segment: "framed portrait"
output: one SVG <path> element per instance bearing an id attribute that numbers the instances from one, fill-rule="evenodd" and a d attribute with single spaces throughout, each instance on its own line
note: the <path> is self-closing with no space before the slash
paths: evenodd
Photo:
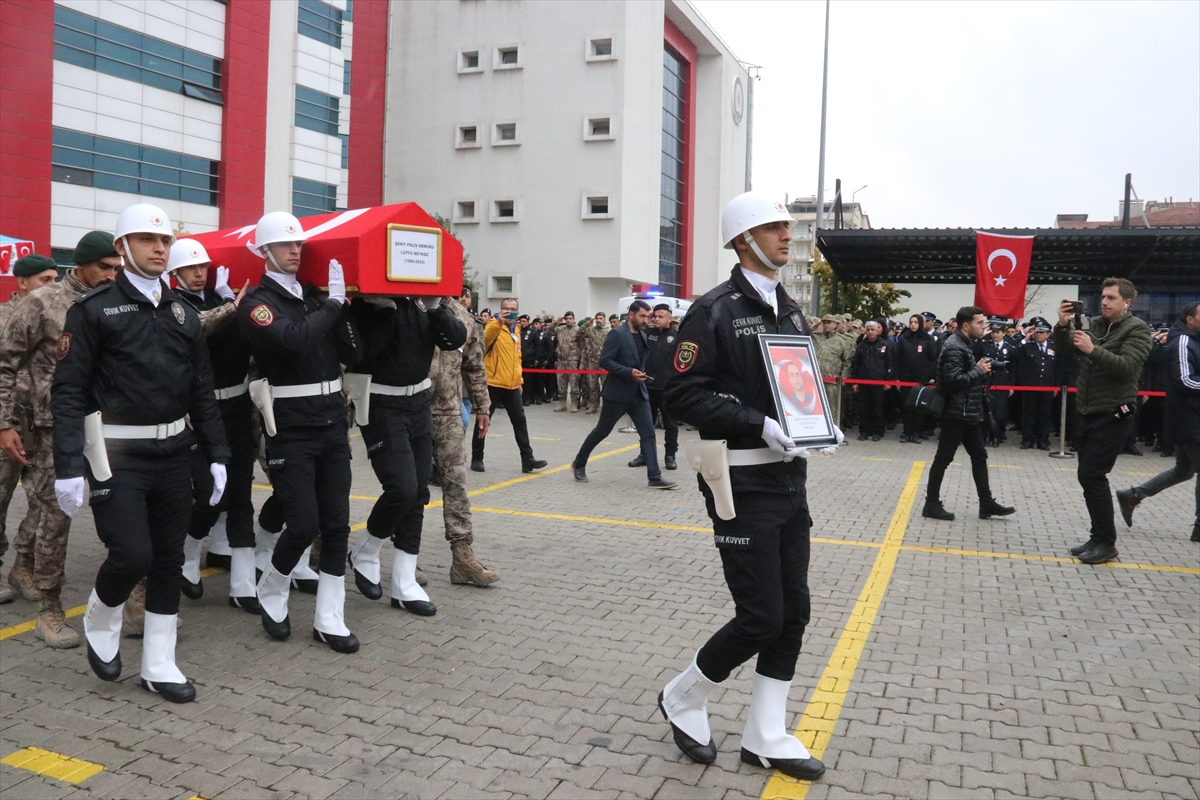
<path id="1" fill-rule="evenodd" d="M 787 335 L 760 335 L 758 338 L 779 421 L 784 430 L 798 446 L 810 447 L 836 444 L 832 414 L 826 395 L 814 347 L 810 337 Z"/>

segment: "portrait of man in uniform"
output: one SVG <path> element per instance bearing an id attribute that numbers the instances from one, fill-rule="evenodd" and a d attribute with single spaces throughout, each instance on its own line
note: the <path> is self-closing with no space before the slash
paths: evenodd
<path id="1" fill-rule="evenodd" d="M 802 341 L 800 337 L 760 337 L 767 366 L 767 373 L 771 378 L 773 395 L 787 434 L 799 445 L 821 444 L 834 441 L 832 422 L 823 390 L 822 381 L 810 341 Z"/>

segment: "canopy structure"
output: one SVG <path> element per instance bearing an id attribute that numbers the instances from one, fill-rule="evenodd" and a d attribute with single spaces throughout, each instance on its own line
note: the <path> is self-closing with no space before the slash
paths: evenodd
<path id="1" fill-rule="evenodd" d="M 1200 282 L 1200 227 L 1169 228 L 1027 229 L 979 229 L 1002 234 L 1034 237 L 1029 283 L 1074 284 L 1100 281 L 1107 277 L 1125 277 L 1140 285 L 1192 287 Z M 975 229 L 842 229 L 817 231 L 817 245 L 839 281 L 850 283 L 975 283 Z"/>

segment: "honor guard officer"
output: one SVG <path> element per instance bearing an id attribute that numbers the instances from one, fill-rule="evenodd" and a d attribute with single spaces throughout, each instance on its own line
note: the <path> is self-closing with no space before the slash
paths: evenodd
<path id="1" fill-rule="evenodd" d="M 345 400 L 342 394 L 341 365 L 357 364 L 362 355 L 361 343 L 349 314 L 342 268 L 335 259 L 328 264 L 328 296 L 296 279 L 306 234 L 295 216 L 285 212 L 268 212 L 256 224 L 254 248 L 266 261 L 265 278 L 244 297 L 237 313 L 239 331 L 265 378 L 251 384 L 251 397 L 262 413 L 267 436 L 267 459 L 274 492 L 287 523 L 274 548 L 270 565 L 256 585 L 263 627 L 272 638 L 285 641 L 291 633 L 288 605 L 290 576 L 316 537 L 322 537 L 313 637 L 338 652 L 355 653 L 360 644 L 344 622 L 345 574 L 349 530 L 350 454 Z"/>
<path id="2" fill-rule="evenodd" d="M 424 507 L 430 500 L 428 485 L 433 460 L 432 381 L 428 378 L 435 350 L 456 350 L 466 342 L 466 328 L 442 297 L 360 298 L 352 304 L 352 313 L 363 341 L 364 358 L 346 377 L 370 463 L 384 491 L 369 514 L 366 531 L 348 555 L 358 590 L 372 601 L 382 596 L 380 550 L 389 539 L 394 547 L 390 593 L 392 606 L 422 616 L 434 616 L 436 607 L 416 581 L 416 566 L 420 549 Z"/>
<path id="3" fill-rule="evenodd" d="M 109 549 L 83 616 L 89 663 L 100 679 L 116 680 L 122 671 L 119 650 L 123 604 L 142 577 L 146 580 L 141 686 L 175 703 L 194 700 L 195 690 L 175 664 L 176 631 L 183 552 L 191 506 L 190 457 L 203 447 L 214 484 L 210 504 L 218 503 L 224 488 L 229 451 L 216 402 L 208 353 L 197 313 L 162 281 L 173 237 L 167 214 L 151 204 L 135 204 L 119 214 L 114 234 L 116 248 L 126 265 L 116 278 L 81 297 L 68 311 L 58 347 L 51 402 L 54 423 L 55 492 L 61 509 L 72 518 L 83 505 L 85 470 L 90 484 L 89 499 L 98 536 Z"/>
<path id="4" fill-rule="evenodd" d="M 707 720 L 706 698 L 734 669 L 757 654 L 752 699 L 741 742 L 743 762 L 778 770 L 798 779 L 816 779 L 826 767 L 811 755 L 786 724 L 788 695 L 811 606 L 807 581 L 811 521 L 805 488 L 807 451 L 796 446 L 774 417 L 775 406 L 758 339 L 759 334 L 810 335 L 800 308 L 778 282 L 777 271 L 787 263 L 792 220 L 783 205 L 751 191 L 734 198 L 721 216 L 722 240 L 740 258 L 729 279 L 695 302 L 681 323 L 672 374 L 665 387 L 667 408 L 678 418 L 697 427 L 702 441 L 688 459 L 702 471 L 699 483 L 714 529 L 728 587 L 736 605 L 736 617 L 711 637 L 684 671 L 670 681 L 660 695 L 660 709 L 671 724 L 677 746 L 694 761 L 711 764 L 717 756 Z"/>
<path id="5" fill-rule="evenodd" d="M 1010 382 L 1010 368 L 1016 349 L 1006 338 L 1007 321 L 997 317 L 989 318 L 990 334 L 988 338 L 979 340 L 974 346 L 976 361 L 985 358 L 990 359 L 992 365 L 991 384 L 1003 386 Z M 1009 417 L 1009 400 L 1012 390 L 989 388 L 987 396 L 992 419 L 991 430 L 985 429 L 985 443 L 996 447 L 1006 440 L 1006 429 Z"/>
<path id="6" fill-rule="evenodd" d="M 1040 316 L 1032 319 L 1034 334 L 1016 353 L 1016 371 L 1020 385 L 1034 387 L 1057 387 L 1057 378 L 1054 343 L 1049 341 L 1052 329 L 1048 321 Z M 1049 450 L 1053 394 L 1047 391 L 1026 391 L 1024 395 L 1022 406 L 1022 438 L 1020 449 L 1030 449 L 1035 447 L 1042 450 Z"/>
<path id="7" fill-rule="evenodd" d="M 254 464 L 258 449 L 251 415 L 252 405 L 248 392 L 249 350 L 238 331 L 234 316 L 241 299 L 228 285 L 229 271 L 223 267 L 217 267 L 214 289 L 206 288 L 211 261 L 203 245 L 193 239 L 184 238 L 173 243 L 169 260 L 169 269 L 178 284 L 177 293 L 199 313 L 206 336 L 216 389 L 215 394 L 231 453 L 226 490 L 218 506 L 209 505 L 206 476 L 194 468 L 193 513 L 185 548 L 182 590 L 190 599 L 199 599 L 204 592 L 200 577 L 200 547 L 223 512 L 226 516 L 225 530 L 230 544 L 230 570 L 229 605 L 258 615 L 261 611 L 255 590 L 254 542 L 252 489 Z"/>

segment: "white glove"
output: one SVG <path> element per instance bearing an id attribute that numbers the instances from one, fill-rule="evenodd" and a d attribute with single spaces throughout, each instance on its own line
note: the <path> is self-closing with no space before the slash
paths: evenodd
<path id="1" fill-rule="evenodd" d="M 837 446 L 843 443 L 845 438 L 843 433 L 838 426 L 834 423 L 833 427 L 836 439 Z"/>
<path id="2" fill-rule="evenodd" d="M 214 487 L 212 495 L 209 502 L 210 507 L 215 507 L 220 501 L 225 489 L 227 481 L 227 471 L 225 465 L 213 462 L 210 466 L 210 473 L 214 482 Z"/>
<path id="3" fill-rule="evenodd" d="M 343 268 L 336 259 L 332 259 L 329 263 L 327 281 L 329 298 L 342 303 L 346 303 L 346 289 Z"/>
<path id="4" fill-rule="evenodd" d="M 396 309 L 397 307 L 395 301 L 387 298 L 375 297 L 367 297 L 369 298 L 364 298 L 366 302 L 381 309 Z"/>
<path id="5" fill-rule="evenodd" d="M 229 284 L 229 269 L 223 266 L 216 267 L 216 275 L 214 289 L 218 296 L 225 300 L 232 300 L 236 297 Z"/>
<path id="6" fill-rule="evenodd" d="M 832 456 L 837 452 L 837 448 L 844 440 L 844 434 L 835 424 L 833 427 L 837 444 L 820 448 L 816 452 L 821 455 L 828 456 Z"/>
<path id="7" fill-rule="evenodd" d="M 54 489 L 58 504 L 68 518 L 74 518 L 82 507 L 85 481 L 83 477 L 78 477 L 69 479 L 55 480 Z"/>
<path id="8" fill-rule="evenodd" d="M 770 417 L 766 417 L 763 426 L 762 437 L 771 450 L 788 455 L 795 455 L 796 448 L 794 442 L 781 427 L 777 421 Z"/>
<path id="9" fill-rule="evenodd" d="M 437 296 L 430 299 L 424 300 L 424 304 L 427 311 L 431 311 L 438 308 L 441 304 L 442 300 L 442 296 Z"/>

